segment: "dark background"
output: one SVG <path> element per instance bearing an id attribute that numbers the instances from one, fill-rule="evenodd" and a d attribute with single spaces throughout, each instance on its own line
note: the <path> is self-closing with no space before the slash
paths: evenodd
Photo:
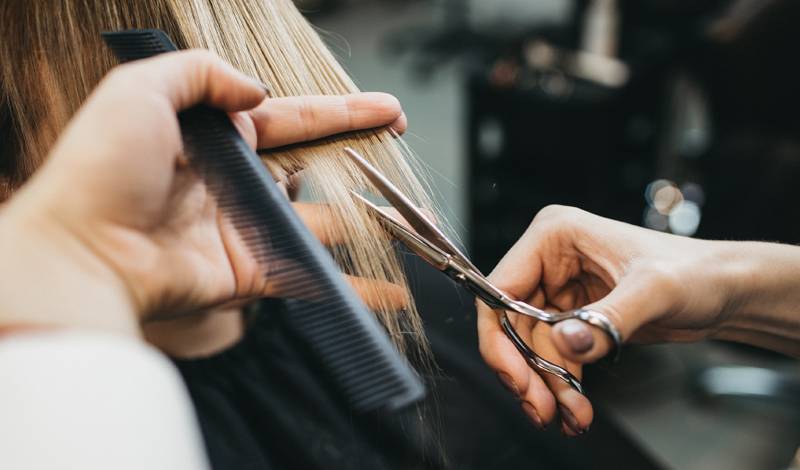
<path id="1" fill-rule="evenodd" d="M 800 69 L 797 65 L 800 4 L 793 0 L 574 0 L 443 0 L 439 1 L 309 0 L 297 2 L 323 31 L 335 51 L 363 89 L 391 91 L 401 99 L 411 122 L 407 140 L 426 166 L 455 232 L 461 236 L 478 266 L 488 272 L 524 230 L 537 211 L 548 204 L 575 205 L 607 217 L 691 237 L 796 242 L 800 239 L 800 218 L 795 207 L 800 198 Z M 578 443 L 567 443 L 555 433 L 541 434 L 526 426 L 516 404 L 502 392 L 477 356 L 471 298 L 433 271 L 413 262 L 409 270 L 443 374 L 437 379 L 444 401 L 445 448 L 455 468 L 508 468 L 529 463 L 540 468 L 658 467 L 700 469 L 786 468 L 800 440 L 799 403 L 778 394 L 745 399 L 711 394 L 703 385 L 714 367 L 753 366 L 776 376 L 738 376 L 743 383 L 761 385 L 775 378 L 797 380 L 797 362 L 750 348 L 716 343 L 627 349 L 620 364 L 591 367 L 586 381 L 589 395 L 598 406 L 598 425 Z M 575 66 L 587 55 L 626 70 L 624 80 L 603 68 Z"/>

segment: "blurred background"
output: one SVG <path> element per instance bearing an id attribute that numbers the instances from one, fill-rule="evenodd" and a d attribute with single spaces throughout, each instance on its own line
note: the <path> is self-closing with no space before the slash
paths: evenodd
<path id="1" fill-rule="evenodd" d="M 446 215 L 479 267 L 488 272 L 525 229 L 536 212 L 548 204 L 575 205 L 604 216 L 684 236 L 800 242 L 800 219 L 795 209 L 800 197 L 800 77 L 796 49 L 800 41 L 800 1 L 782 0 L 296 0 L 363 90 L 388 91 L 400 98 L 411 124 L 406 139 L 424 162 Z M 453 468 L 602 468 L 789 469 L 800 440 L 800 371 L 796 361 L 738 345 L 715 343 L 626 349 L 619 364 L 592 367 L 586 380 L 588 392 L 598 407 L 598 421 L 589 435 L 567 445 L 557 432 L 539 433 L 525 423 L 518 408 L 477 358 L 472 299 L 438 275 L 412 261 L 410 272 L 442 372 L 438 376 L 445 452 Z"/>

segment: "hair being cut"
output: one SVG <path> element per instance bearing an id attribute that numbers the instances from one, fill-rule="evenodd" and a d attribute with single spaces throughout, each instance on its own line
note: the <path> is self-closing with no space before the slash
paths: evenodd
<path id="1" fill-rule="evenodd" d="M 274 96 L 337 95 L 359 91 L 320 38 L 290 0 L 8 0 L 0 1 L 0 120 L 2 147 L 0 151 L 0 200 L 27 179 L 41 163 L 64 126 L 106 72 L 115 64 L 112 56 L 100 39 L 100 31 L 136 28 L 158 28 L 167 32 L 180 48 L 205 48 L 214 52 L 240 70 L 269 84 Z M 333 252 L 343 269 L 353 275 L 395 283 L 408 289 L 397 255 L 377 222 L 352 200 L 348 190 L 369 187 L 360 172 L 342 154 L 343 147 L 353 146 L 421 207 L 432 208 L 425 187 L 415 175 L 412 157 L 401 141 L 388 130 L 371 130 L 264 153 L 264 162 L 277 178 L 284 179 L 301 168 L 304 182 L 315 200 L 325 201 L 343 225 L 348 241 Z M 413 306 L 402 312 L 391 311 L 388 305 L 380 305 L 376 312 L 401 351 L 411 342 L 424 349 L 420 320 Z M 372 296 L 380 300 L 380 292 Z"/>

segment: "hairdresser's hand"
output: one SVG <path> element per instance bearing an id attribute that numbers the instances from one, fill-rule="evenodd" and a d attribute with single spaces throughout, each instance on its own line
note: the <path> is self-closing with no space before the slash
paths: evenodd
<path id="1" fill-rule="evenodd" d="M 619 330 L 625 341 L 690 341 L 705 338 L 719 330 L 722 319 L 730 313 L 731 285 L 727 280 L 736 277 L 724 275 L 731 250 L 723 243 L 685 238 L 656 232 L 596 216 L 574 208 L 552 206 L 541 211 L 523 236 L 497 266 L 490 276 L 492 282 L 513 296 L 540 308 L 563 311 L 585 306 L 606 315 Z M 587 399 L 553 376 L 531 370 L 501 330 L 496 313 L 479 302 L 479 331 L 481 352 L 488 364 L 497 371 L 502 381 L 520 397 L 523 408 L 533 422 L 541 427 L 560 415 L 560 427 L 568 435 L 574 436 L 588 429 L 593 417 L 592 407 Z M 608 353 L 613 344 L 604 333 L 577 320 L 569 320 L 552 326 L 516 315 L 512 320 L 518 332 L 539 355 L 566 368 L 577 377 L 581 377 L 581 364 L 595 361 Z"/>
<path id="2" fill-rule="evenodd" d="M 101 324 L 114 329 L 136 332 L 139 319 L 161 314 L 200 310 L 224 303 L 275 294 L 228 222 L 219 214 L 200 181 L 181 161 L 182 142 L 175 112 L 201 102 L 232 112 L 235 123 L 251 145 L 261 147 L 284 145 L 357 129 L 390 125 L 402 133 L 406 120 L 395 98 L 382 94 L 361 94 L 344 97 L 314 97 L 265 100 L 265 88 L 205 51 L 173 53 L 118 67 L 103 80 L 62 134 L 45 165 L 12 200 L 0 216 L 0 241 L 6 242 L 2 264 L 24 270 L 13 283 L 4 281 L 0 296 L 20 297 L 20 303 L 0 305 L 6 312 L 17 312 L 21 323 Z M 331 223 L 324 210 L 314 206 L 300 206 L 300 212 L 313 227 Z M 101 322 L 84 311 L 107 315 Z M 121 319 L 111 319 L 113 312 L 125 312 Z"/>

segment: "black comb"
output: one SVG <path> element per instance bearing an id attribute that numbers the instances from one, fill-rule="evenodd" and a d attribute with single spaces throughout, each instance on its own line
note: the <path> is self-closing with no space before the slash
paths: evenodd
<path id="1" fill-rule="evenodd" d="M 276 288 L 286 307 L 286 320 L 293 332 L 315 356 L 323 372 L 356 411 L 364 412 L 382 409 L 393 411 L 419 400 L 424 396 L 424 388 L 418 376 L 390 342 L 385 331 L 344 280 L 332 258 L 297 216 L 258 156 L 243 140 L 225 112 L 199 104 L 178 114 L 186 154 L 192 167 L 204 181 L 222 211 L 231 221 L 251 253 L 265 271 L 266 277 Z M 102 33 L 104 40 L 122 63 L 176 50 L 170 38 L 161 30 L 147 29 Z"/>

